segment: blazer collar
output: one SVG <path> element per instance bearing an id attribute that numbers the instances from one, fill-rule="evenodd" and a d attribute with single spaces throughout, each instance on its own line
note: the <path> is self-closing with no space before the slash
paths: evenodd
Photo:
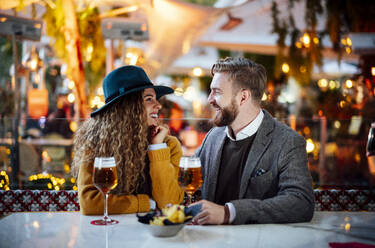
<path id="1" fill-rule="evenodd" d="M 240 199 L 244 197 L 250 179 L 252 175 L 255 168 L 256 168 L 261 157 L 264 153 L 271 142 L 272 138 L 271 132 L 273 131 L 275 125 L 275 121 L 271 115 L 265 110 L 263 110 L 264 116 L 261 126 L 259 128 L 249 153 L 243 173 L 241 180 L 241 184 L 239 196 Z"/>
<path id="2" fill-rule="evenodd" d="M 218 177 L 221 160 L 222 152 L 226 136 L 226 133 L 224 131 L 217 133 L 216 139 L 214 139 L 218 142 L 214 145 L 214 149 L 211 152 L 210 156 L 214 156 L 216 157 L 210 161 L 213 161 L 212 167 L 210 170 L 208 178 L 209 180 L 208 184 L 206 184 L 206 192 L 208 193 L 206 197 L 208 201 L 214 201 L 216 192 L 216 188 Z"/>

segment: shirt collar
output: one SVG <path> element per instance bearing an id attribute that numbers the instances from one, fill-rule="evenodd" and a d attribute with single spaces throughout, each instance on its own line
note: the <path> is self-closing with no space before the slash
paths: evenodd
<path id="1" fill-rule="evenodd" d="M 260 126 L 263 119 L 264 115 L 263 111 L 261 110 L 255 119 L 246 126 L 237 134 L 235 139 L 229 134 L 229 130 L 228 125 L 225 129 L 225 132 L 228 138 L 232 140 L 233 141 L 237 141 L 242 140 L 246 138 L 251 136 L 256 133 Z"/>

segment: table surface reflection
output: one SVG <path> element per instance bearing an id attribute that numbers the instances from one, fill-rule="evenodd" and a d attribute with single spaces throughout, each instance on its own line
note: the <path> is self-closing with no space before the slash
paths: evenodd
<path id="1" fill-rule="evenodd" d="M 143 224 L 138 223 L 135 214 L 111 216 L 121 222 L 117 225 L 111 226 L 93 226 L 89 222 L 99 216 L 84 216 L 77 212 L 29 212 L 27 213 L 14 213 L 0 219 L 0 247 L 24 248 L 55 247 L 135 247 L 139 248 L 146 247 L 280 247 L 329 247 L 328 242 L 359 242 L 369 244 L 375 244 L 375 212 L 315 212 L 313 220 L 307 223 L 285 224 L 259 224 L 232 226 L 187 226 L 174 237 L 166 238 L 155 238 L 144 228 Z"/>

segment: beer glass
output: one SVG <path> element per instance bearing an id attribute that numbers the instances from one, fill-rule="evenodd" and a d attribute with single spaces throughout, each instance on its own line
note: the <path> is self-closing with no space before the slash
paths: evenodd
<path id="1" fill-rule="evenodd" d="M 198 157 L 181 157 L 179 165 L 179 184 L 181 188 L 183 188 L 186 193 L 188 197 L 188 203 L 186 204 L 190 205 L 191 203 L 192 196 L 197 189 L 202 186 L 201 164 L 200 158 Z"/>
<path id="2" fill-rule="evenodd" d="M 373 177 L 374 183 L 375 181 L 375 122 L 371 124 L 371 128 L 370 128 L 368 136 L 368 140 L 366 148 L 367 153 L 366 154 L 368 158 L 368 164 L 369 170 L 371 174 Z"/>
<path id="3" fill-rule="evenodd" d="M 119 221 L 111 219 L 108 215 L 108 209 L 107 204 L 109 191 L 117 186 L 118 181 L 117 174 L 116 165 L 114 157 L 96 157 L 94 162 L 93 175 L 93 182 L 96 188 L 98 188 L 104 196 L 104 215 L 102 219 L 92 221 L 91 224 L 98 225 L 110 225 L 117 224 Z"/>

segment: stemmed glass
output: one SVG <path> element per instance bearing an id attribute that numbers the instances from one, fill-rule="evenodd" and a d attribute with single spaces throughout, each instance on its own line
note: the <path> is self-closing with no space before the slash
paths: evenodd
<path id="1" fill-rule="evenodd" d="M 368 164 L 369 170 L 372 176 L 373 176 L 373 180 L 375 183 L 375 122 L 371 124 L 371 128 L 370 128 L 368 136 L 368 140 L 366 148 L 366 154 L 368 158 Z"/>
<path id="2" fill-rule="evenodd" d="M 108 208 L 107 204 L 109 191 L 117 186 L 118 181 L 117 174 L 116 165 L 114 157 L 96 157 L 94 162 L 93 177 L 93 182 L 96 188 L 98 188 L 104 196 L 104 215 L 102 219 L 95 220 L 90 223 L 96 225 L 111 225 L 120 223 L 116 220 L 111 219 L 108 215 Z"/>
<path id="3" fill-rule="evenodd" d="M 192 200 L 192 196 L 197 189 L 202 186 L 201 164 L 200 158 L 198 157 L 181 157 L 179 164 L 179 177 L 178 179 L 180 187 L 183 188 L 186 193 L 188 197 L 188 203 L 186 204 L 190 205 Z"/>

